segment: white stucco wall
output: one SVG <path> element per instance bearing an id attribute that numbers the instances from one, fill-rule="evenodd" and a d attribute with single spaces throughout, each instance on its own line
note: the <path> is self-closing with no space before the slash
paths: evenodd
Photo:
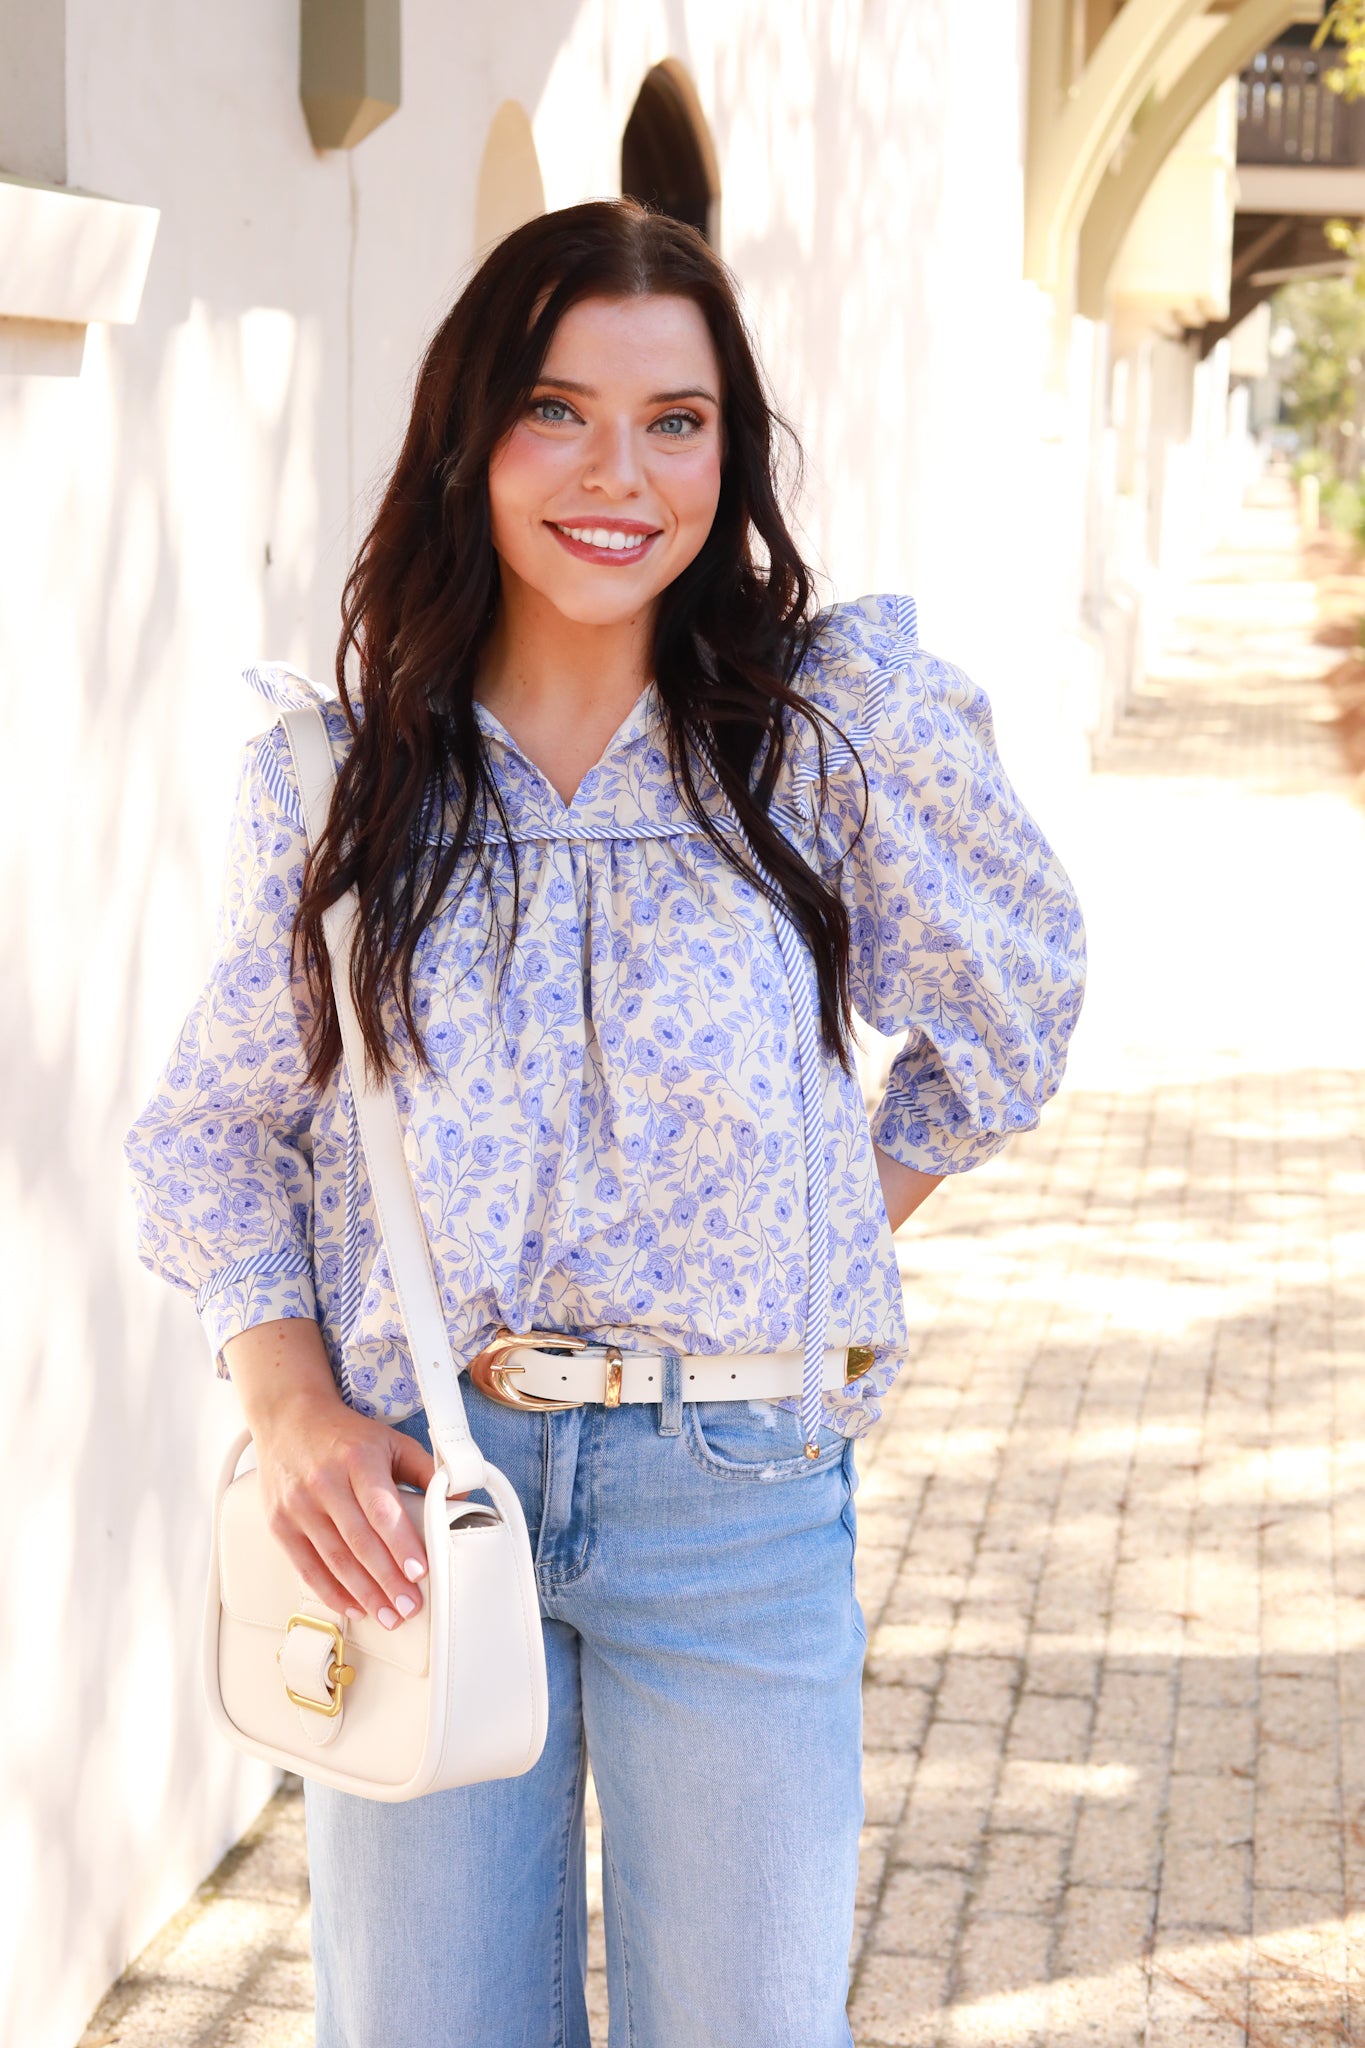
<path id="1" fill-rule="evenodd" d="M 1037 651 L 1041 550 L 1016 453 L 1038 424 L 1028 376 L 1037 341 L 1019 279 L 1022 0 L 772 4 L 772 0 L 507 0 L 495 10 L 408 0 L 402 110 L 350 156 L 316 157 L 297 102 L 297 8 L 253 0 L 211 10 L 184 0 L 67 1 L 67 179 L 163 212 L 138 324 L 91 331 L 80 378 L 0 378 L 0 551 L 8 591 L 0 627 L 5 1074 L 0 1223 L 11 1412 L 0 1486 L 7 1600 L 0 1622 L 0 1697 L 5 1701 L 0 1840 L 9 1908 L 0 1927 L 0 2039 L 7 2048 L 68 2048 L 106 1984 L 238 1832 L 268 1786 L 208 1733 L 196 1673 L 209 1486 L 236 1407 L 211 1377 L 193 1312 L 135 1265 L 119 1144 L 205 968 L 237 751 L 263 716 L 234 678 L 261 653 L 329 674 L 340 582 L 370 488 L 395 444 L 412 364 L 474 249 L 476 192 L 489 122 L 509 98 L 530 115 L 548 205 L 616 190 L 619 136 L 644 70 L 668 54 L 686 63 L 710 118 L 722 179 L 723 251 L 740 273 L 777 393 L 804 437 L 810 465 L 804 528 L 833 594 L 908 587 L 921 597 L 927 638 L 968 662 L 999 697 L 1003 725 L 1060 744 Z"/>

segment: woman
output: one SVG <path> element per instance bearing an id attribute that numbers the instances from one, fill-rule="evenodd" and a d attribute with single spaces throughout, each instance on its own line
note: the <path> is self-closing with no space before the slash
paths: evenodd
<path id="1" fill-rule="evenodd" d="M 853 1589 L 853 1442 L 875 1419 L 906 1342 L 892 1232 L 945 1176 L 987 1160 L 1055 1091 L 1080 998 L 1080 922 L 1069 884 L 999 768 L 983 693 L 916 645 L 909 601 L 875 597 L 819 613 L 774 489 L 774 423 L 728 275 L 695 232 L 624 202 L 586 204 L 528 223 L 489 255 L 427 350 L 403 450 L 346 588 L 331 724 L 340 770 L 328 837 L 310 865 L 287 748 L 278 727 L 249 750 L 240 797 L 223 948 L 162 1083 L 131 1136 L 146 1261 L 196 1296 L 220 1370 L 237 1382 L 276 1531 L 321 1599 L 399 1629 L 420 1604 L 423 1571 L 395 1490 L 433 1472 L 351 1113 L 320 928 L 324 908 L 354 886 L 364 911 L 355 986 L 372 1060 L 397 1070 L 409 1154 L 458 1355 L 471 1359 L 498 1329 L 570 1332 L 662 1360 L 658 1394 L 529 1413 L 469 1387 L 470 1427 L 519 1489 L 536 1549 L 552 1694 L 546 1752 L 529 1775 L 391 1807 L 308 1785 L 319 2048 L 584 2048 L 586 1758 L 600 1795 L 612 2042 L 650 2048 L 833 2048 L 850 2040 L 844 2012 L 859 1827 L 861 1619 Z M 870 1131 L 849 1051 L 853 1012 L 905 1041 Z M 737 1380 L 761 1397 L 687 1399 L 687 1378 L 709 1360 L 708 1395 Z M 312 686 L 273 670 L 255 679 L 281 703 Z"/>

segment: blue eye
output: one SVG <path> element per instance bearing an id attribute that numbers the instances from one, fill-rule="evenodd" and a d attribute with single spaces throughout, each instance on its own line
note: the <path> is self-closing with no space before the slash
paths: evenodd
<path id="1" fill-rule="evenodd" d="M 548 397 L 533 401 L 530 410 L 546 424 L 559 424 L 572 415 L 572 409 L 564 399 Z M 547 418 L 547 409 L 554 413 L 555 417 Z"/>
<path id="2" fill-rule="evenodd" d="M 684 438 L 690 433 L 700 429 L 702 423 L 697 415 L 685 410 L 664 415 L 656 424 L 666 438 Z"/>

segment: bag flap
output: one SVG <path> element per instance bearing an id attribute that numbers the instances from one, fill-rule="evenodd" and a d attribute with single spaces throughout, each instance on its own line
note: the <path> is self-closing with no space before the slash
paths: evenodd
<path id="1" fill-rule="evenodd" d="M 219 1594 L 223 1609 L 233 1620 L 282 1635 L 292 1613 L 321 1606 L 267 1526 L 258 1495 L 258 1472 L 253 1468 L 240 1475 L 223 1493 L 219 1507 Z M 388 1632 L 369 1615 L 343 1623 L 347 1648 L 419 1677 L 428 1669 L 430 1608 L 424 1584 L 422 1608 L 398 1628 Z M 419 1535 L 422 1531 L 423 1495 L 403 1486 L 399 1496 Z"/>

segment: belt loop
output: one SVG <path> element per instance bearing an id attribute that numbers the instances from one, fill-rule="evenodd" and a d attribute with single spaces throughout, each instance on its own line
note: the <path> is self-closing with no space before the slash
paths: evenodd
<path id="1" fill-rule="evenodd" d="M 682 1363 L 680 1354 L 673 1350 L 664 1349 L 662 1353 L 663 1388 L 660 1409 L 659 1434 L 663 1436 L 675 1436 L 681 1433 L 682 1384 Z"/>

